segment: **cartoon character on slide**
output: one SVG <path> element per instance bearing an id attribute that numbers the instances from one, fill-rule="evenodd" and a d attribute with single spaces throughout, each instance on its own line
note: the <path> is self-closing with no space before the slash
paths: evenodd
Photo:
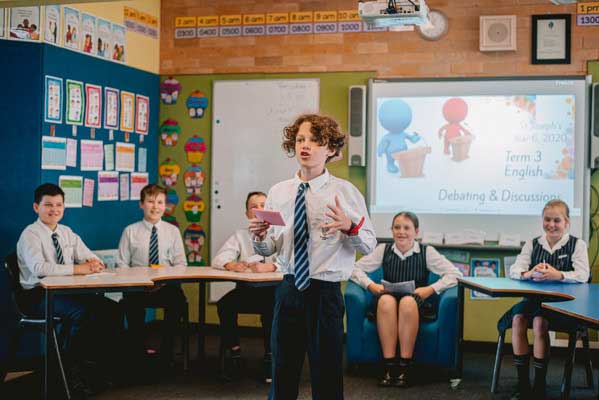
<path id="1" fill-rule="evenodd" d="M 395 164 L 392 154 L 408 150 L 406 139 L 415 144 L 423 138 L 417 133 L 410 134 L 404 131 L 412 123 L 412 111 L 409 105 L 401 99 L 394 99 L 386 101 L 381 105 L 378 115 L 379 121 L 383 128 L 389 132 L 382 137 L 377 149 L 378 158 L 385 154 L 387 162 L 387 170 L 391 173 L 396 173 L 400 170 Z"/>
<path id="2" fill-rule="evenodd" d="M 471 135 L 471 133 L 460 124 L 466 117 L 468 113 L 468 107 L 465 101 L 460 98 L 451 98 L 444 103 L 443 110 L 443 114 L 448 123 L 441 127 L 438 132 L 439 138 L 443 137 L 443 131 L 445 131 L 444 146 L 444 154 L 449 154 L 449 145 L 451 140 L 460 136 L 462 131 L 466 135 Z"/>

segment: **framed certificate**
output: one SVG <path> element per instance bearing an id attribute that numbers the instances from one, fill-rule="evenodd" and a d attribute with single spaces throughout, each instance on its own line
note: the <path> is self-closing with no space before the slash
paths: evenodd
<path id="1" fill-rule="evenodd" d="M 571 14 L 556 14 L 552 15 L 532 15 L 532 64 L 570 64 L 571 60 Z"/>

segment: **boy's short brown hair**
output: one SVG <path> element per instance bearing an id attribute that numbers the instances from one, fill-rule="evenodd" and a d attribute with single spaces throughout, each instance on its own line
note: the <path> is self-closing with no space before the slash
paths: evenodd
<path id="1" fill-rule="evenodd" d="M 295 144 L 297 134 L 302 123 L 307 122 L 311 122 L 311 131 L 318 144 L 322 146 L 326 145 L 331 150 L 336 151 L 333 155 L 327 159 L 327 163 L 331 159 L 339 155 L 345 143 L 346 135 L 342 132 L 338 123 L 331 117 L 315 114 L 303 114 L 297 118 L 293 124 L 284 128 L 282 148 L 285 150 L 289 157 L 295 157 Z"/>
<path id="2" fill-rule="evenodd" d="M 43 196 L 52 196 L 61 195 L 64 201 L 65 194 L 63 190 L 57 185 L 50 183 L 44 183 L 39 186 L 35 189 L 34 196 L 34 202 L 39 205 L 42 200 Z"/>
<path id="3" fill-rule="evenodd" d="M 142 204 L 145 200 L 146 196 L 149 197 L 154 197 L 161 193 L 166 197 L 167 193 L 166 189 L 156 184 L 149 184 L 142 188 L 142 189 L 140 193 L 140 201 Z"/>
<path id="4" fill-rule="evenodd" d="M 258 191 L 251 191 L 253 192 L 249 192 L 246 198 L 245 207 L 246 207 L 246 211 L 248 211 L 249 203 L 250 199 L 254 196 L 262 196 L 266 197 L 267 196 L 264 192 Z"/>

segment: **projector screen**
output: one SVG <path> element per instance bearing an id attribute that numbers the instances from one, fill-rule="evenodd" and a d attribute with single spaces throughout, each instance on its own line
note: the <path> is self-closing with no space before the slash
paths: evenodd
<path id="1" fill-rule="evenodd" d="M 500 233 L 519 234 L 522 241 L 542 234 L 541 212 L 544 204 L 551 199 L 560 198 L 570 206 L 570 232 L 579 237 L 587 239 L 588 196 L 590 181 L 587 159 L 588 82 L 583 78 L 570 77 L 565 78 L 477 80 L 371 81 L 369 85 L 368 196 L 369 210 L 379 238 L 391 238 L 391 218 L 398 212 L 404 210 L 415 212 L 421 220 L 420 232 L 452 233 L 467 229 L 484 230 L 486 240 L 497 240 Z"/>

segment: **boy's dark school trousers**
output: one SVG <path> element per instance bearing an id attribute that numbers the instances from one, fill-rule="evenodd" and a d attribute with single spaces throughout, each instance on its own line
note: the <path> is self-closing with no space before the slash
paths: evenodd
<path id="1" fill-rule="evenodd" d="M 313 400 L 336 400 L 343 399 L 343 374 L 342 363 L 343 341 L 343 319 L 345 307 L 340 288 L 340 282 L 330 282 L 312 279 L 308 288 L 301 292 L 294 286 L 294 275 L 285 275 L 275 293 L 275 306 L 272 333 L 273 367 L 273 381 L 268 399 L 277 400 L 296 400 L 298 395 L 298 389 L 305 353 L 308 352 Z"/>

